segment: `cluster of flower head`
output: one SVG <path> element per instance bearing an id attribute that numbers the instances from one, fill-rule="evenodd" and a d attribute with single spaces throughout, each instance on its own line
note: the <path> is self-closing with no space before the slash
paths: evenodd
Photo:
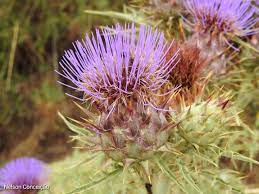
<path id="1" fill-rule="evenodd" d="M 171 103 L 177 104 L 177 97 L 189 105 L 194 101 L 196 94 L 202 91 L 203 86 L 193 87 L 200 78 L 203 71 L 208 62 L 208 56 L 203 54 L 199 46 L 188 41 L 182 44 L 172 42 L 168 44 L 163 33 L 148 26 L 141 25 L 138 31 L 134 24 L 122 26 L 118 24 L 111 28 L 97 29 L 90 38 L 87 34 L 85 40 L 74 42 L 74 49 L 66 51 L 60 63 L 61 70 L 57 73 L 74 84 L 70 85 L 60 82 L 60 83 L 84 94 L 79 100 L 90 102 L 98 111 L 97 117 L 85 120 L 81 124 L 92 132 L 100 135 L 98 140 L 92 141 L 91 149 L 105 150 L 112 159 L 121 160 L 127 158 L 142 159 L 147 158 L 167 142 L 170 132 L 168 128 L 172 127 L 172 122 L 165 110 L 179 109 Z M 194 17 L 194 24 L 201 33 L 208 33 L 212 35 L 219 33 L 242 36 L 254 34 L 257 30 L 252 28 L 258 20 L 254 18 L 255 10 L 249 1 L 237 0 L 213 0 L 209 1 L 201 0 L 185 0 L 185 6 Z M 172 93 L 177 89 L 177 94 Z"/>
<path id="2" fill-rule="evenodd" d="M 39 188 L 46 184 L 48 179 L 49 171 L 45 164 L 37 159 L 24 157 L 25 158 L 20 158 L 12 161 L 8 163 L 1 169 L 0 170 L 0 187 L 2 190 L 3 194 L 34 194 L 38 193 L 39 189 L 37 189 L 37 187 Z M 32 188 L 34 189 L 30 189 L 30 187 Z"/>
<path id="3" fill-rule="evenodd" d="M 176 151 L 185 158 L 185 153 L 188 157 L 187 163 L 192 163 L 196 169 L 198 163 L 191 159 L 196 157 L 191 153 L 191 158 L 187 154 L 190 144 L 204 147 L 211 145 L 226 144 L 222 141 L 226 134 L 231 134 L 229 129 L 237 123 L 232 120 L 235 111 L 228 111 L 227 105 L 229 100 L 228 96 L 209 96 L 207 100 L 200 98 L 210 74 L 206 66 L 213 64 L 211 59 L 216 55 L 220 55 L 225 44 L 219 44 L 221 49 L 215 48 L 218 42 L 210 39 L 222 37 L 228 42 L 227 35 L 244 36 L 256 33 L 259 29 L 252 29 L 258 20 L 255 16 L 256 10 L 249 1 L 241 0 L 184 0 L 184 5 L 194 18 L 192 24 L 195 30 L 195 35 L 206 34 L 204 41 L 195 41 L 175 42 L 167 43 L 163 33 L 148 26 L 141 25 L 138 29 L 133 24 L 122 26 L 118 24 L 111 28 L 97 29 L 90 38 L 87 34 L 85 40 L 74 42 L 74 48 L 66 51 L 60 62 L 61 69 L 57 73 L 74 84 L 60 83 L 84 94 L 79 100 L 90 103 L 95 108 L 83 111 L 88 115 L 82 122 L 73 120 L 89 131 L 87 135 L 82 135 L 78 132 L 77 140 L 81 138 L 85 149 L 91 151 L 102 151 L 110 158 L 123 164 L 127 167 L 131 164 L 135 164 L 149 159 L 152 167 L 153 159 L 158 156 L 164 159 L 168 152 L 170 160 L 177 161 L 171 153 Z M 200 82 L 202 75 L 207 73 L 205 81 Z M 174 164 L 167 168 L 178 168 Z M 146 170 L 142 167 L 140 175 Z M 154 171 L 148 169 L 148 174 Z M 217 153 L 216 149 L 210 153 Z M 221 156 L 217 155 L 215 161 Z M 151 1 L 156 3 L 163 1 Z M 223 62 L 224 56 L 219 62 Z M 203 149 L 197 149 L 200 153 Z"/>
<path id="4" fill-rule="evenodd" d="M 178 56 L 178 51 L 176 50 L 168 55 L 168 50 L 173 46 L 166 43 L 163 33 L 157 31 L 153 31 L 151 27 L 141 25 L 138 33 L 134 25 L 127 25 L 123 26 L 117 25 L 113 28 L 109 28 L 98 30 L 90 38 L 87 34 L 86 37 L 82 42 L 78 41 L 74 42 L 74 50 L 70 50 L 66 51 L 60 63 L 62 70 L 59 74 L 73 83 L 73 86 L 61 83 L 71 88 L 84 93 L 84 97 L 79 99 L 84 101 L 89 100 L 99 108 L 103 108 L 110 111 L 116 108 L 117 104 L 127 102 L 128 99 L 133 97 L 143 104 L 153 104 L 152 96 L 160 92 L 162 87 L 168 82 L 168 78 L 176 79 L 186 77 L 185 80 L 173 80 L 180 85 L 190 84 L 199 77 L 201 71 L 205 64 L 205 60 L 196 46 L 188 46 L 188 42 L 181 50 L 182 56 Z M 225 37 L 226 35 L 247 36 L 258 32 L 258 29 L 253 28 L 258 21 L 258 17 L 254 17 L 257 11 L 256 7 L 248 0 L 185 0 L 183 3 L 188 12 L 193 16 L 193 21 L 188 23 L 199 33 L 209 34 L 213 38 Z M 191 53 L 196 53 L 197 59 L 194 60 L 190 59 Z M 182 61 L 174 72 L 172 70 L 179 60 Z M 195 68 L 190 67 L 195 63 Z M 193 68 L 194 72 L 190 71 Z M 223 39 L 228 42 L 225 38 Z"/>

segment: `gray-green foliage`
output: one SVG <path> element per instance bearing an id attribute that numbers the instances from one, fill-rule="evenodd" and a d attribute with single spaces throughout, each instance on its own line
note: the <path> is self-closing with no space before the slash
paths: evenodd
<path id="1" fill-rule="evenodd" d="M 199 100 L 190 106 L 183 105 L 181 112 L 172 113 L 172 118 L 176 125 L 171 130 L 170 138 L 166 144 L 153 152 L 153 157 L 143 161 L 130 159 L 123 162 L 118 162 L 111 160 L 108 156 L 103 155 L 103 152 L 99 152 L 100 157 L 104 157 L 101 165 L 95 159 L 91 159 L 91 162 L 95 161 L 95 170 L 87 161 L 85 170 L 79 172 L 84 174 L 91 170 L 92 174 L 97 173 L 101 170 L 105 175 L 95 177 L 87 176 L 80 179 L 78 188 L 74 190 L 74 193 L 80 191 L 88 193 L 92 192 L 103 193 L 102 187 L 106 187 L 110 184 L 114 184 L 113 189 L 117 188 L 115 193 L 125 192 L 128 193 L 135 193 L 136 186 L 145 190 L 144 185 L 150 182 L 152 185 L 154 194 L 165 193 L 214 193 L 222 192 L 237 193 L 243 193 L 243 188 L 239 173 L 233 170 L 219 169 L 220 159 L 223 156 L 234 160 L 252 164 L 259 164 L 258 162 L 244 155 L 239 154 L 229 145 L 229 141 L 235 134 L 237 139 L 242 134 L 242 131 L 250 130 L 243 126 L 237 112 L 234 107 L 229 107 L 223 106 L 221 101 L 224 96 L 216 97 L 214 94 L 209 101 Z M 60 114 L 70 129 L 76 133 L 74 139 L 80 140 L 79 147 L 83 149 L 87 145 L 89 145 L 87 132 L 76 124 L 74 120 L 69 121 Z M 75 170 L 82 169 L 78 165 Z M 74 170 L 69 173 L 74 173 Z"/>

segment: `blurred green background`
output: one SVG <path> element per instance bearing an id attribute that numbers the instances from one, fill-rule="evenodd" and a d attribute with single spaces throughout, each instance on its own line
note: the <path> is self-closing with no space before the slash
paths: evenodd
<path id="1" fill-rule="evenodd" d="M 0 165 L 12 159 L 22 156 L 33 156 L 48 162 L 50 162 L 61 159 L 71 153 L 73 144 L 68 142 L 70 133 L 57 115 L 57 110 L 71 116 L 78 117 L 79 112 L 72 103 L 72 99 L 63 94 L 68 90 L 60 86 L 56 81 L 61 79 L 57 75 L 53 70 L 58 69 L 58 62 L 64 51 L 72 46 L 73 41 L 83 38 L 85 34 L 100 25 L 104 25 L 114 23 L 112 19 L 103 17 L 93 16 L 84 13 L 85 9 L 102 10 L 115 10 L 120 11 L 125 1 L 121 0 L 10 0 L 1 0 L 0 3 L 0 110 Z"/>

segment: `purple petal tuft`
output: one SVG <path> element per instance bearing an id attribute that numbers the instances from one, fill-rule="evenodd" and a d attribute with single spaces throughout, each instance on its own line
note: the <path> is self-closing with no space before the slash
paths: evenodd
<path id="1" fill-rule="evenodd" d="M 68 86 L 84 93 L 85 97 L 81 100 L 91 99 L 91 102 L 95 102 L 102 104 L 110 109 L 115 105 L 117 101 L 124 97 L 128 97 L 134 95 L 140 95 L 142 100 L 146 98 L 147 93 L 152 92 L 156 92 L 166 82 L 176 57 L 176 54 L 169 60 L 166 59 L 166 51 L 169 47 L 165 40 L 163 33 L 157 30 L 153 31 L 151 27 L 142 25 L 138 32 L 134 25 L 125 25 L 125 28 L 118 24 L 114 27 L 100 30 L 97 29 L 95 34 L 90 37 L 86 34 L 86 38 L 81 42 L 77 40 L 74 44 L 74 50 L 67 50 L 64 55 L 60 63 L 63 71 L 58 73 L 72 82 L 75 86 Z"/>
<path id="2" fill-rule="evenodd" d="M 18 186 L 29 185 L 41 185 L 46 184 L 46 183 L 48 179 L 49 171 L 45 164 L 37 159 L 24 157 L 25 158 L 20 158 L 12 161 L 8 163 L 2 168 L 0 170 L 0 186 L 2 187 L 10 185 Z M 4 190 L 4 193 L 9 194 L 14 194 L 23 193 L 23 189 L 18 189 L 16 190 Z"/>
<path id="3" fill-rule="evenodd" d="M 259 32 L 258 27 L 257 29 L 253 28 L 258 21 L 257 8 L 253 6 L 250 0 L 185 0 L 184 4 L 186 8 L 193 17 L 193 25 L 196 26 L 196 30 L 200 31 L 211 32 L 220 32 L 226 34 L 228 33 L 239 36 L 246 36 L 257 33 Z"/>

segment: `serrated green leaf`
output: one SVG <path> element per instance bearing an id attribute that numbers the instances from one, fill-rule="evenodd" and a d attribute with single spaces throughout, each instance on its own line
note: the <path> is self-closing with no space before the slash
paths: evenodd
<path id="1" fill-rule="evenodd" d="M 206 161 L 211 164 L 217 168 L 218 168 L 218 164 L 211 159 L 200 153 L 198 154 L 194 152 L 194 155 L 199 158 L 205 161 Z"/>
<path id="2" fill-rule="evenodd" d="M 153 177 L 152 182 L 152 190 L 153 194 L 171 194 L 171 187 L 170 180 L 167 176 L 162 173 L 158 173 L 160 174 L 157 174 Z"/>
<path id="3" fill-rule="evenodd" d="M 85 165 L 90 163 L 94 160 L 96 160 L 96 157 L 101 156 L 100 151 L 99 153 L 92 155 L 94 156 L 88 157 L 86 158 L 81 161 L 80 162 L 73 165 L 68 168 L 67 169 L 67 170 L 71 170 L 72 169 L 80 166 L 84 164 Z"/>
<path id="4" fill-rule="evenodd" d="M 202 194 L 203 193 L 200 189 L 195 182 L 186 168 L 187 167 L 184 167 L 178 160 L 177 164 L 179 168 L 179 170 L 181 174 L 187 183 L 193 187 L 197 192 Z"/>
<path id="5" fill-rule="evenodd" d="M 184 193 L 188 193 L 185 189 L 183 185 L 179 182 L 173 173 L 159 158 L 155 158 L 155 160 L 158 166 L 164 174 L 170 178 L 175 184 L 179 186 L 179 187 Z"/>
<path id="6" fill-rule="evenodd" d="M 238 160 L 246 162 L 253 163 L 259 165 L 259 162 L 253 159 L 243 155 L 236 152 L 230 151 L 222 151 L 224 152 L 220 155 L 227 157 Z"/>
<path id="7" fill-rule="evenodd" d="M 96 180 L 91 181 L 91 182 L 79 187 L 79 188 L 76 189 L 72 191 L 67 193 L 68 194 L 72 194 L 88 190 L 93 188 L 97 186 L 103 182 L 108 180 L 115 176 L 120 172 L 123 170 L 120 168 L 119 168 L 115 170 Z"/>
<path id="8" fill-rule="evenodd" d="M 140 24 L 145 24 L 148 22 L 145 22 L 145 18 L 143 18 L 140 16 L 135 15 L 131 14 L 123 13 L 112 11 L 102 11 L 90 10 L 86 10 L 83 12 L 94 15 L 105 16 L 113 18 L 115 18 L 128 21 Z"/>

